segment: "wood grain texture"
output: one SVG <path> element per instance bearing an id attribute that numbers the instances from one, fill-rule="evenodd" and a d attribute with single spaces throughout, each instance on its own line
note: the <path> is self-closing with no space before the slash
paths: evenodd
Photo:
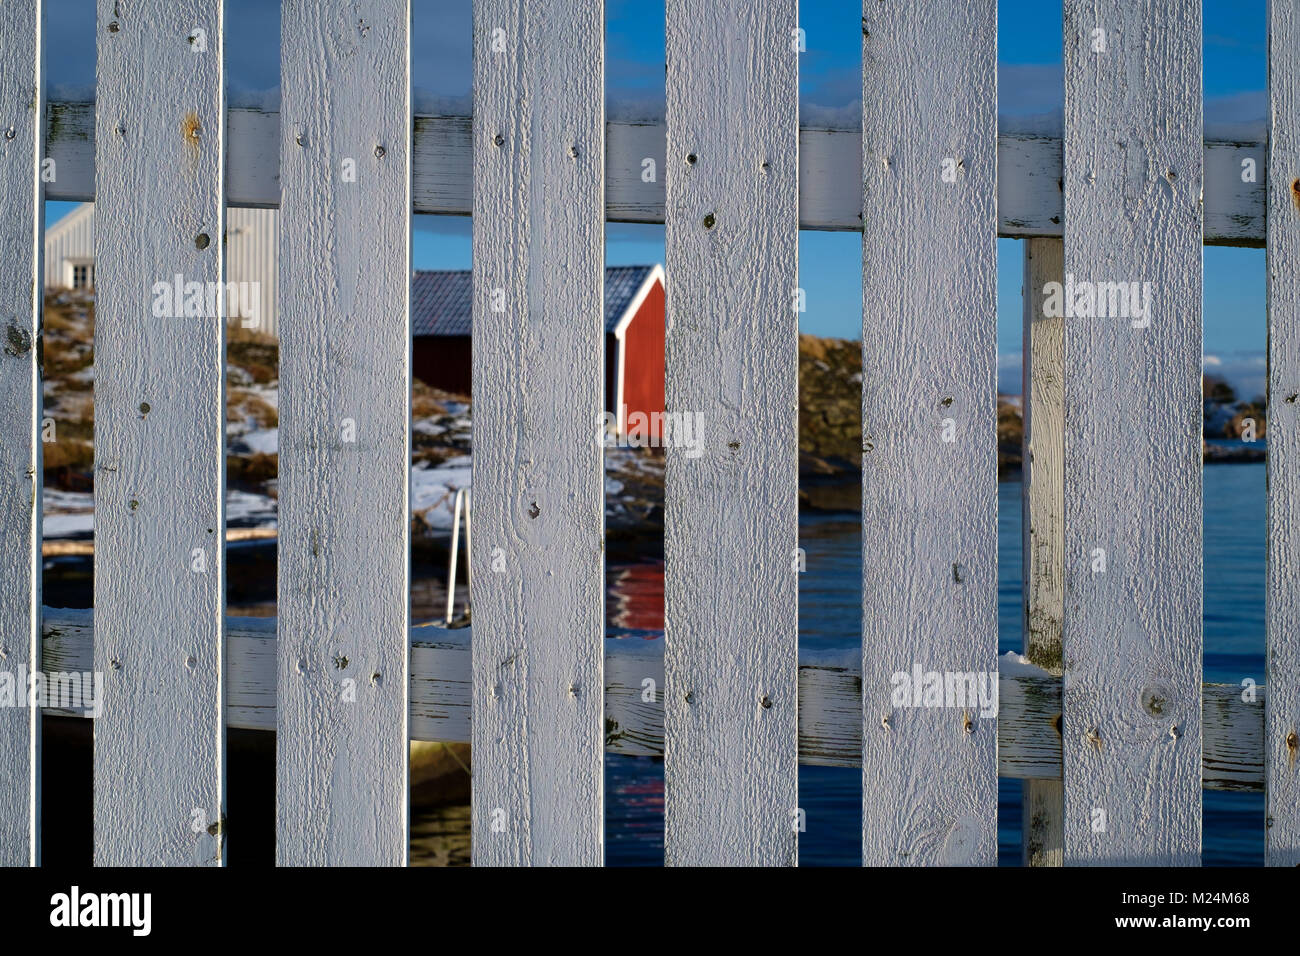
<path id="1" fill-rule="evenodd" d="M 1019 132 L 998 135 L 998 232 L 1003 237 L 1062 236 L 1061 139 Z M 800 129 L 799 184 L 800 228 L 809 230 L 861 231 L 861 130 L 808 127 Z M 1206 244 L 1263 247 L 1265 230 L 1265 144 L 1252 142 L 1207 141 L 1203 146 L 1207 178 L 1203 233 Z M 417 116 L 414 120 L 413 210 L 420 213 L 470 215 L 472 208 L 472 118 L 461 116 Z M 664 222 L 664 175 L 651 183 L 642 182 L 642 160 L 651 157 L 663 171 L 666 129 L 663 124 L 615 121 L 607 124 L 606 217 L 609 222 Z M 236 108 L 228 112 L 228 197 L 230 206 L 276 206 L 280 203 L 278 155 L 264 144 L 278 142 L 278 113 Z M 55 103 L 49 117 L 49 154 L 58 160 L 59 180 L 47 186 L 48 199 L 93 201 L 93 105 Z M 1240 179 L 1241 160 L 1250 157 L 1256 161 L 1257 180 L 1247 184 Z"/>
<path id="2" fill-rule="evenodd" d="M 1077 282 L 1150 282 L 1148 327 L 1130 317 L 1065 317 L 1065 610 L 1062 639 L 1064 655 L 1065 860 L 1066 864 L 1199 865 L 1201 838 L 1200 789 L 1202 634 L 1201 292 L 1202 94 L 1200 5 L 1179 0 L 1066 0 L 1064 11 L 1065 89 L 1065 272 Z M 1105 30 L 1105 52 L 1094 52 L 1094 30 Z"/>
<path id="3" fill-rule="evenodd" d="M 412 741 L 469 742 L 471 735 L 471 630 L 418 626 L 411 627 L 410 736 Z M 799 664 L 799 763 L 860 768 L 862 752 L 861 689 L 858 664 L 809 658 Z M 1002 674 L 999 683 L 999 776 L 1011 779 L 1061 781 L 1061 700 L 1059 679 Z M 663 642 L 610 638 L 605 641 L 605 748 L 608 753 L 660 757 L 664 756 L 663 698 L 643 699 L 643 681 L 650 678 L 663 687 Z M 1202 786 L 1208 790 L 1263 791 L 1264 688 L 1259 685 L 1255 701 L 1243 701 L 1241 686 L 1206 684 L 1202 695 L 1205 732 Z M 227 726 L 266 731 L 276 730 L 276 665 L 275 619 L 231 616 L 228 620 Z M 49 671 L 83 671 L 92 666 L 93 614 L 88 610 L 45 608 L 43 620 L 43 655 Z M 81 711 L 46 708 L 46 713 L 84 717 Z"/>
<path id="4" fill-rule="evenodd" d="M 797 410 L 798 160 L 797 55 L 791 35 L 799 20 L 795 0 L 669 0 L 666 9 L 667 102 L 666 217 L 666 411 L 695 418 L 697 450 L 672 442 L 665 452 L 665 862 L 669 865 L 797 865 Z"/>
<path id="5" fill-rule="evenodd" d="M 221 282 L 225 213 L 222 198 L 222 8 L 219 0 L 148 0 L 121 11 L 112 0 L 99 0 L 96 118 L 95 527 L 95 606 L 99 611 L 94 670 L 104 675 L 103 713 L 95 726 L 95 865 L 221 865 L 225 815 L 225 720 L 222 711 L 222 616 L 225 610 L 225 323 L 220 316 L 179 315 L 151 293 L 154 282 Z M 196 52 L 187 41 L 196 26 L 207 32 L 207 51 Z"/>
<path id="6" fill-rule="evenodd" d="M 1266 721 L 1267 820 L 1266 863 L 1271 866 L 1300 866 L 1300 712 L 1300 592 L 1295 584 L 1300 576 L 1300 560 L 1296 546 L 1300 536 L 1300 420 L 1296 395 L 1300 394 L 1300 185 L 1300 26 L 1300 4 L 1294 0 L 1277 0 L 1270 4 L 1269 45 L 1270 120 L 1268 205 L 1267 284 L 1269 335 L 1268 505 L 1267 614 L 1267 681 L 1277 692 L 1269 696 Z"/>
<path id="7" fill-rule="evenodd" d="M 154 283 L 217 283 L 223 279 L 223 92 L 221 0 L 142 0 L 123 9 L 115 0 L 99 0 L 97 25 L 99 97 L 96 104 L 95 541 L 94 603 L 98 613 L 94 669 L 104 675 L 103 713 L 96 723 L 94 757 L 96 865 L 219 865 L 223 862 L 225 775 L 223 695 L 225 370 L 223 320 L 218 314 L 186 315 L 153 294 Z M 206 32 L 206 51 L 194 50 L 188 40 L 196 26 Z"/>
<path id="8" fill-rule="evenodd" d="M 893 674 L 914 672 L 997 673 L 996 383 L 996 0 L 958 0 L 939 18 L 914 5 L 863 4 L 863 690 L 863 860 L 868 865 L 996 865 L 997 721 L 960 708 L 896 706 Z"/>
<path id="9" fill-rule="evenodd" d="M 1044 315 L 1042 289 L 1050 282 L 1063 282 L 1063 243 L 1056 238 L 1034 238 L 1024 242 L 1022 381 L 1023 417 L 1022 515 L 1024 595 L 1023 606 L 1024 652 L 1034 664 L 1058 676 L 1061 672 L 1061 623 L 1063 611 L 1064 499 L 1064 318 Z M 1023 859 L 1026 866 L 1062 866 L 1063 820 L 1063 791 L 1060 781 L 1028 781 L 1024 786 Z"/>
<path id="10" fill-rule="evenodd" d="M 0 867 L 40 864 L 40 726 L 38 710 L 20 705 L 27 691 L 22 676 L 40 668 L 41 517 L 42 455 L 40 427 L 42 403 L 39 337 L 41 330 L 41 260 L 43 209 L 40 174 L 44 129 L 44 80 L 42 64 L 42 3 L 0 3 L 0 348 L 0 518 L 0 672 L 7 674 L 15 698 L 0 713 Z"/>
<path id="11" fill-rule="evenodd" d="M 280 337 L 278 613 L 280 626 L 277 773 L 277 862 L 282 865 L 403 865 L 408 853 L 407 689 L 409 605 L 410 185 L 409 0 L 359 0 L 346 6 L 289 0 L 283 5 L 281 53 L 283 114 L 280 142 L 283 196 L 280 230 Z"/>
<path id="12" fill-rule="evenodd" d="M 604 487 L 600 426 L 604 403 L 604 211 L 604 0 L 478 0 L 474 10 L 473 432 L 474 580 L 473 858 L 476 865 L 602 865 L 604 792 L 602 733 L 604 595 Z"/>

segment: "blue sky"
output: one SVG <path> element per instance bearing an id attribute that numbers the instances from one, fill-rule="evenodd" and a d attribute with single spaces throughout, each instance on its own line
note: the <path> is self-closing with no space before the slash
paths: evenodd
<path id="1" fill-rule="evenodd" d="M 1265 333 L 1265 271 L 1263 250 L 1205 247 L 1204 337 L 1207 365 L 1250 394 L 1262 391 Z M 1206 121 L 1258 120 L 1266 111 L 1266 0 L 1203 0 Z M 1053 0 L 999 0 L 999 113 L 1024 115 L 1048 112 L 1060 108 L 1062 47 L 1060 3 Z M 800 19 L 809 47 L 801 58 L 801 97 L 805 108 L 857 108 L 860 101 L 861 0 L 801 0 Z M 857 339 L 861 326 L 861 248 L 856 233 L 801 233 L 801 284 L 807 292 L 808 310 L 801 318 L 801 329 L 811 333 Z M 664 0 L 606 0 L 607 34 L 607 99 L 662 102 L 664 73 Z M 416 87 L 444 97 L 469 98 L 471 78 L 471 0 L 414 0 L 413 81 Z M 279 5 L 265 0 L 227 0 L 227 31 L 240 42 L 226 44 L 227 70 L 232 96 L 278 86 Z M 94 78 L 94 0 L 47 0 L 47 79 L 56 98 L 61 84 L 83 93 Z M 1003 391 L 1019 391 L 1021 242 L 999 239 L 999 385 Z M 468 218 L 415 216 L 414 257 L 416 268 L 469 268 L 471 243 Z M 611 265 L 663 261 L 663 226 L 608 224 L 606 261 Z M 51 223 L 66 212 L 69 204 L 51 202 L 46 219 Z"/>

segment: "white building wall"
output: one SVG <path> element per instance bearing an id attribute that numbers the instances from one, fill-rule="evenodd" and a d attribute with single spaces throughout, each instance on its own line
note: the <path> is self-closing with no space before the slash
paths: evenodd
<path id="1" fill-rule="evenodd" d="M 65 261 L 69 259 L 88 259 L 94 256 L 94 227 L 93 207 L 89 204 L 83 204 L 46 231 L 44 251 L 44 284 L 47 289 L 60 288 L 69 284 L 65 276 Z"/>
<path id="2" fill-rule="evenodd" d="M 272 334 L 277 334 L 277 265 L 278 209 L 227 208 L 226 270 L 228 282 L 254 282 L 258 307 L 258 328 Z M 66 264 L 69 260 L 93 258 L 94 252 L 94 225 L 93 204 L 85 203 L 45 230 L 44 284 L 48 290 L 68 285 Z"/>
<path id="3" fill-rule="evenodd" d="M 276 334 L 278 272 L 277 263 L 278 229 L 278 209 L 227 208 L 227 223 L 226 270 L 228 282 L 257 282 L 259 330 Z"/>

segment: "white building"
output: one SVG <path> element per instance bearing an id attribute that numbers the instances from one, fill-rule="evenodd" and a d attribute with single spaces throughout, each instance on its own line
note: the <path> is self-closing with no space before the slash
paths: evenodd
<path id="1" fill-rule="evenodd" d="M 277 326 L 277 260 L 278 210 L 229 207 L 227 211 L 226 282 L 258 282 L 259 329 L 276 335 Z M 92 203 L 83 203 L 46 230 L 44 252 L 44 284 L 46 289 L 69 288 L 94 288 L 94 208 Z"/>

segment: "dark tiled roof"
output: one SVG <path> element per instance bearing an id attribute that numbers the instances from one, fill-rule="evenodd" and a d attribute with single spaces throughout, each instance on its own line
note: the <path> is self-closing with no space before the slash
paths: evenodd
<path id="1" fill-rule="evenodd" d="M 471 271 L 415 271 L 412 286 L 411 315 L 413 336 L 446 335 L 471 335 Z M 607 268 L 605 284 L 605 324 L 607 332 L 613 332 L 638 290 L 652 270 L 653 266 L 622 266 Z"/>

